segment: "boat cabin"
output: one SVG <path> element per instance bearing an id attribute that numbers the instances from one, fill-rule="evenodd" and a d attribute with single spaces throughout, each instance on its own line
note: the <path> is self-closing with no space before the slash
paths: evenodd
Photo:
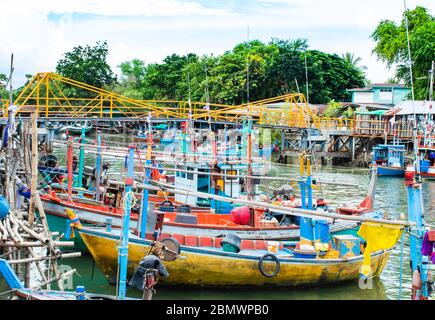
<path id="1" fill-rule="evenodd" d="M 418 149 L 419 157 L 420 171 L 421 175 L 425 178 L 435 179 L 435 147 L 421 147 Z"/>
<path id="2" fill-rule="evenodd" d="M 373 163 L 379 166 L 393 167 L 402 168 L 405 166 L 405 154 L 406 150 L 404 145 L 378 145 L 373 148 L 374 154 Z"/>
<path id="3" fill-rule="evenodd" d="M 225 197 L 238 198 L 246 191 L 246 184 L 243 178 L 238 177 L 246 170 L 247 166 L 240 164 L 231 165 L 225 164 L 218 164 L 212 169 L 206 164 L 185 164 L 176 166 L 181 171 L 177 171 L 175 175 L 175 187 L 196 192 L 210 193 Z M 195 195 L 187 195 L 175 194 L 175 201 L 192 206 L 209 207 L 213 209 L 217 213 L 229 213 L 233 208 L 232 204 L 225 202 L 215 200 L 205 199 Z M 254 188 L 258 185 L 258 181 L 253 180 Z M 216 175 L 214 176 L 209 173 L 223 174 L 222 176 Z"/>

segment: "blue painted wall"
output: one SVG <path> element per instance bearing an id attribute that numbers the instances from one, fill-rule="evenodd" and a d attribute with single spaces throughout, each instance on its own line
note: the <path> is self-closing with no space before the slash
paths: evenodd
<path id="1" fill-rule="evenodd" d="M 408 94 L 411 92 L 411 88 L 393 87 L 389 87 L 385 86 L 379 87 L 375 86 L 368 89 L 364 91 L 367 92 L 372 92 L 373 94 L 373 103 L 379 103 L 392 104 L 396 105 L 402 101 L 407 99 Z M 392 96 L 392 98 L 388 99 L 382 98 L 381 100 L 381 90 L 391 90 Z M 355 102 L 355 91 L 353 91 L 352 94 L 352 102 Z"/>

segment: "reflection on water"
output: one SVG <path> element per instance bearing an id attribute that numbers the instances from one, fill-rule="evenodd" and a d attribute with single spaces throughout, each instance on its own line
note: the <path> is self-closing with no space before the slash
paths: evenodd
<path id="1" fill-rule="evenodd" d="M 399 291 L 400 265 L 400 253 L 401 247 L 399 243 L 394 249 L 380 279 L 375 280 L 371 289 L 361 290 L 357 282 L 346 283 L 334 286 L 309 288 L 269 289 L 260 288 L 242 289 L 227 288 L 215 289 L 168 288 L 157 285 L 157 294 L 154 299 L 263 299 L 376 299 L 397 299 Z M 319 180 L 340 182 L 354 185 L 354 187 L 335 185 L 324 185 L 322 189 L 314 190 L 314 196 L 322 196 L 329 201 L 332 207 L 345 204 L 358 204 L 366 194 L 369 182 L 369 171 L 364 169 L 339 167 L 322 167 L 316 174 Z M 383 212 L 392 218 L 399 218 L 400 213 L 407 214 L 406 191 L 402 178 L 378 177 L 376 191 L 375 208 Z M 90 256 L 65 260 L 61 262 L 78 270 L 79 275 L 74 275 L 74 285 L 85 285 L 88 291 L 109 294 L 115 294 L 116 288 L 107 284 L 104 276 L 95 264 Z M 429 182 L 423 185 L 423 194 L 426 222 L 432 224 L 435 220 L 434 214 L 435 202 L 435 182 Z M 411 279 L 409 265 L 409 240 L 405 238 L 403 265 L 403 277 L 405 285 L 402 289 L 402 299 L 409 299 L 411 292 Z M 293 165 L 287 166 L 273 165 L 269 176 L 297 176 L 299 167 Z M 112 159 L 113 168 L 121 168 L 124 161 Z M 95 156 L 87 155 L 86 163 L 92 166 L 95 162 Z M 142 293 L 129 289 L 128 296 L 140 297 Z M 269 182 L 269 187 L 276 187 L 281 183 Z M 61 150 L 57 152 L 61 160 L 65 153 Z M 113 136 L 109 137 L 113 142 Z"/>

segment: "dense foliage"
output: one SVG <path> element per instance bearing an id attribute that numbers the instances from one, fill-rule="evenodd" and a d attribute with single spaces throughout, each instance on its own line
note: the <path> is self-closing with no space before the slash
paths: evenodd
<path id="1" fill-rule="evenodd" d="M 8 99 L 8 93 L 6 87 L 7 80 L 7 76 L 5 74 L 1 73 L 0 74 L 0 99 Z"/>
<path id="2" fill-rule="evenodd" d="M 353 118 L 355 113 L 352 107 L 346 105 L 339 102 L 334 101 L 336 100 L 331 100 L 328 104 L 327 109 L 323 112 L 323 116 L 326 117 L 336 118 L 340 117 L 347 118 Z"/>
<path id="3" fill-rule="evenodd" d="M 84 47 L 80 46 L 74 47 L 72 51 L 65 53 L 62 59 L 59 60 L 56 67 L 56 72 L 61 75 L 72 79 L 81 82 L 98 87 L 104 87 L 112 85 L 116 83 L 117 79 L 106 60 L 109 52 L 106 40 L 104 43 L 97 42 L 94 47 L 87 45 Z M 73 89 L 67 91 L 69 96 L 83 96 L 83 92 L 80 90 L 72 90 Z"/>
<path id="4" fill-rule="evenodd" d="M 408 53 L 405 16 L 408 20 L 410 44 L 413 74 L 413 78 L 415 94 L 415 98 L 423 100 L 428 98 L 429 79 L 428 72 L 431 67 L 431 61 L 435 59 L 435 16 L 430 15 L 426 9 L 422 7 L 416 7 L 414 10 L 408 11 L 404 14 L 402 21 L 399 25 L 389 20 L 384 20 L 379 23 L 375 31 L 373 32 L 372 37 L 376 42 L 376 46 L 373 51 L 379 58 L 390 66 L 397 65 L 395 75 L 397 79 L 402 80 L 408 85 L 410 85 L 410 76 L 408 60 Z"/>
<path id="5" fill-rule="evenodd" d="M 137 59 L 125 62 L 120 65 L 122 75 L 120 83 L 115 90 L 120 93 L 136 98 L 149 99 L 168 99 L 181 100 L 208 101 L 215 103 L 238 104 L 247 102 L 248 96 L 250 101 L 258 100 L 298 91 L 306 93 L 305 57 L 307 62 L 307 70 L 309 82 L 309 99 L 311 103 L 326 103 L 334 99 L 340 101 L 349 100 L 350 96 L 346 89 L 363 86 L 366 78 L 360 68 L 335 54 L 330 54 L 314 50 L 307 50 L 307 41 L 300 39 L 293 41 L 274 39 L 268 45 L 256 40 L 239 44 L 232 49 L 219 56 L 198 56 L 192 53 L 182 56 L 176 54 L 166 57 L 162 63 L 145 65 L 145 63 Z"/>

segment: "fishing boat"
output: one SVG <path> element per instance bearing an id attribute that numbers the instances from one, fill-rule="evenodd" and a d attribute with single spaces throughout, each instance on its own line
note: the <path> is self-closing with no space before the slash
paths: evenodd
<path id="1" fill-rule="evenodd" d="M 13 295 L 22 300 L 116 300 L 115 296 L 87 293 L 84 291 L 84 287 L 77 287 L 76 292 L 53 290 L 33 289 L 25 287 L 17 275 L 5 259 L 0 259 L 0 274 L 3 276 Z"/>
<path id="2" fill-rule="evenodd" d="M 74 123 L 74 124 L 61 127 L 58 131 L 59 132 L 68 131 L 68 133 L 73 134 L 81 134 L 83 129 L 85 133 L 86 133 L 90 132 L 93 128 L 93 126 L 91 122 L 86 121 L 84 124 L 79 122 Z"/>
<path id="3" fill-rule="evenodd" d="M 403 176 L 405 169 L 405 155 L 406 149 L 404 145 L 400 145 L 396 144 L 392 145 L 384 144 L 380 144 L 373 148 L 374 155 L 373 156 L 373 160 L 371 165 L 377 167 L 377 172 L 379 176 Z"/>
<path id="4" fill-rule="evenodd" d="M 295 255 L 292 251 L 282 244 L 273 257 L 273 262 L 264 257 L 269 253 L 265 242 L 246 242 L 246 246 L 251 246 L 251 249 L 243 249 L 238 252 L 227 252 L 221 247 L 222 239 L 203 239 L 205 245 L 208 240 L 209 245 L 195 246 L 181 245 L 179 254 L 184 258 L 166 262 L 165 266 L 170 274 L 170 278 L 159 280 L 161 284 L 172 285 L 217 287 L 224 286 L 280 286 L 289 287 L 337 283 L 359 279 L 361 267 L 363 263 L 364 256 L 359 253 L 355 256 L 330 258 L 326 257 L 306 258 Z M 97 264 L 111 284 L 115 283 L 117 272 L 117 251 L 120 234 L 119 230 L 113 229 L 110 233 L 100 228 L 84 228 L 79 230 L 80 234 Z M 143 239 L 130 233 L 129 238 L 129 265 L 128 274 L 131 275 L 139 262 L 150 249 L 151 240 Z M 373 272 L 373 277 L 379 277 L 389 258 L 392 249 L 389 248 L 371 253 L 371 268 Z M 279 264 L 279 273 L 272 277 L 265 276 L 261 273 L 260 268 L 277 270 L 277 260 Z"/>
<path id="5" fill-rule="evenodd" d="M 375 194 L 376 190 L 376 183 L 378 166 L 374 166 L 372 169 L 371 178 L 369 185 L 369 191 L 367 195 L 358 205 L 354 206 L 341 206 L 336 208 L 336 212 L 340 214 L 359 215 L 373 211 L 374 207 Z"/>
<path id="6" fill-rule="evenodd" d="M 152 250 L 152 240 L 157 239 L 162 242 L 166 240 L 173 244 L 174 251 L 184 258 L 167 262 L 167 268 L 171 276 L 166 282 L 164 278 L 162 283 L 173 285 L 214 287 L 231 286 L 251 287 L 260 286 L 279 286 L 290 287 L 336 283 L 358 279 L 361 272 L 367 277 L 378 277 L 387 263 L 391 250 L 400 236 L 404 222 L 391 221 L 380 219 L 352 217 L 345 215 L 322 213 L 306 209 L 311 207 L 309 198 L 302 201 L 302 209 L 279 208 L 279 206 L 267 205 L 268 209 L 273 209 L 285 214 L 301 215 L 299 242 L 270 242 L 262 240 L 243 240 L 233 234 L 228 234 L 224 237 L 204 237 L 186 234 L 173 235 L 169 238 L 162 233 L 162 219 L 158 219 L 151 235 L 142 225 L 140 233 L 136 235 L 126 228 L 121 231 L 110 226 L 105 228 L 85 227 L 78 226 L 78 231 L 97 264 L 111 284 L 118 277 L 118 266 L 119 238 L 128 238 L 128 259 L 127 274 L 131 274 L 144 256 Z M 353 236 L 336 236 L 331 243 L 330 224 L 325 218 L 331 219 L 349 220 L 363 222 L 361 237 L 366 240 L 366 247 L 362 246 L 360 238 Z M 260 208 L 263 204 L 241 200 L 237 200 L 215 195 L 208 195 L 216 200 L 251 204 L 253 208 Z M 387 238 L 376 244 L 374 252 L 370 251 L 373 234 L 380 238 Z M 308 175 L 307 182 L 301 181 L 301 188 L 310 194 L 311 179 Z M 142 213 L 141 220 L 146 222 L 148 216 Z M 174 193 L 187 194 L 182 190 L 174 190 Z M 125 229 L 130 231 L 126 236 Z M 126 180 L 131 186 L 131 180 Z"/>
<path id="7" fill-rule="evenodd" d="M 435 147 L 431 146 L 433 147 L 419 147 L 418 150 L 418 156 L 420 168 L 420 176 L 425 179 L 431 180 L 435 180 Z"/>
<path id="8" fill-rule="evenodd" d="M 161 193 L 153 194 L 147 191 L 147 203 L 154 205 L 162 195 L 175 194 L 173 202 L 166 200 L 153 207 L 147 208 L 150 216 L 165 212 L 165 218 L 162 232 L 169 235 L 174 234 L 185 234 L 215 237 L 232 233 L 243 239 L 288 240 L 299 238 L 299 221 L 288 216 L 284 216 L 275 210 L 267 211 L 261 207 L 252 210 L 238 206 L 237 201 L 246 197 L 241 197 L 242 188 L 247 186 L 239 181 L 240 171 L 245 167 L 238 165 L 215 167 L 212 174 L 210 167 L 199 165 L 177 167 L 176 175 L 174 184 L 167 184 L 155 181 L 167 190 L 155 186 Z M 50 227 L 58 231 L 64 231 L 69 217 L 65 209 L 73 209 L 78 218 L 86 225 L 95 224 L 105 225 L 110 218 L 113 227 L 120 227 L 122 216 L 121 200 L 123 196 L 122 185 L 118 185 L 116 190 L 102 195 L 103 202 L 66 195 L 52 192 L 41 196 L 44 208 L 47 213 Z M 375 190 L 376 174 L 373 170 L 368 196 L 366 197 L 364 209 L 352 210 L 343 206 L 338 213 L 379 216 L 378 212 L 373 212 L 373 203 Z M 326 210 L 328 207 L 322 207 L 320 201 L 316 202 L 311 195 L 311 183 L 301 181 L 301 200 L 298 207 L 304 203 L 308 209 Z M 331 224 L 331 234 L 356 233 L 357 228 L 356 224 Z M 134 208 L 131 215 L 131 229 L 140 230 L 139 216 L 143 208 L 139 205 Z M 136 203 L 143 205 L 142 193 L 138 193 L 135 198 Z M 83 243 L 77 238 L 76 243 L 76 249 L 85 250 Z M 170 189 L 175 187 L 184 193 L 176 193 Z M 275 202 L 277 208 L 283 207 L 283 203 Z M 256 199 L 252 198 L 246 202 L 250 203 Z M 214 185 L 220 188 L 212 188 L 212 179 Z"/>
<path id="9" fill-rule="evenodd" d="M 264 208 L 258 208 L 254 210 L 245 210 L 243 218 L 237 217 L 238 213 L 231 213 L 235 208 L 237 212 L 241 207 L 235 205 L 237 197 L 240 193 L 239 179 L 229 179 L 225 183 L 226 177 L 217 176 L 224 187 L 216 193 L 208 193 L 209 185 L 201 189 L 196 187 L 203 185 L 198 183 L 188 184 L 205 178 L 209 184 L 210 177 L 203 172 L 201 177 L 195 170 L 187 171 L 183 178 L 180 171 L 176 181 L 183 182 L 174 184 L 179 189 L 183 189 L 185 194 L 175 194 L 173 203 L 165 199 L 162 204 L 159 200 L 174 192 L 161 190 L 155 194 L 147 193 L 148 202 L 151 206 L 148 214 L 153 215 L 164 212 L 166 217 L 163 226 L 163 232 L 167 234 L 189 234 L 201 236 L 217 236 L 233 233 L 243 239 L 291 240 L 299 237 L 299 224 L 297 220 L 286 223 L 280 223 L 274 218 L 275 214 L 273 210 L 266 212 Z M 40 196 L 48 218 L 49 225 L 53 230 L 64 231 L 69 217 L 65 209 L 72 209 L 85 225 L 96 224 L 105 225 L 110 218 L 112 226 L 121 227 L 122 211 L 120 203 L 123 196 L 122 188 L 118 185 L 116 190 L 103 194 L 103 202 L 52 192 Z M 374 199 L 376 174 L 373 173 L 367 198 L 371 199 L 369 203 L 366 199 L 364 209 L 357 212 L 350 212 L 345 206 L 336 212 L 351 214 L 370 214 L 376 216 L 376 212 L 372 213 Z M 330 227 L 333 234 L 345 233 L 347 231 L 355 233 L 356 224 L 343 225 L 335 224 Z M 137 207 L 131 213 L 131 229 L 138 229 L 141 208 Z M 198 199 L 213 204 L 212 208 L 223 208 L 228 211 L 213 212 L 207 207 L 184 205 L 187 204 L 198 204 Z M 76 248 L 84 251 L 84 247 L 79 238 L 76 240 Z M 136 194 L 136 203 L 142 203 L 142 194 Z M 221 190 L 233 190 L 233 194 L 227 194 Z M 174 207 L 177 200 L 183 201 Z M 232 167 L 233 174 L 238 175 Z M 318 209 L 322 209 L 319 202 Z M 226 205 L 227 201 L 233 203 Z M 243 222 L 237 220 L 246 220 Z"/>
<path id="10" fill-rule="evenodd" d="M 129 282 L 127 280 L 127 276 L 129 229 L 132 199 L 131 189 L 133 184 L 132 176 L 134 159 L 133 154 L 133 149 L 131 149 L 125 186 L 126 190 L 125 201 L 123 208 L 122 222 L 120 232 L 121 243 L 118 249 L 118 264 L 117 293 L 116 297 L 107 295 L 87 294 L 83 286 L 77 286 L 75 292 L 70 292 L 55 290 L 38 290 L 25 287 L 8 262 L 4 259 L 0 259 L 0 274 L 2 274 L 14 295 L 19 298 L 29 300 L 126 300 L 127 282 L 135 288 L 143 291 L 143 299 L 151 300 L 155 285 L 160 275 L 169 276 L 161 260 L 166 259 L 168 250 L 164 244 L 159 242 L 154 241 L 153 246 L 160 249 L 149 252 L 139 264 L 137 269 Z M 174 254 L 169 253 L 172 260 L 176 259 L 178 256 L 174 251 Z M 75 225 L 80 228 L 80 221 L 74 221 Z"/>

